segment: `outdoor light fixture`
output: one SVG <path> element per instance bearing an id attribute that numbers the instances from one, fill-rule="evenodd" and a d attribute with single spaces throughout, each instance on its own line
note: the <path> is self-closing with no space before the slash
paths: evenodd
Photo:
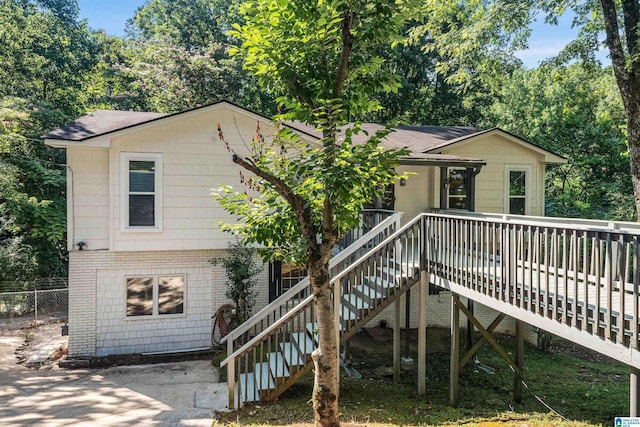
<path id="1" fill-rule="evenodd" d="M 404 178 L 400 178 L 399 182 L 400 186 L 406 186 L 406 179 Z"/>
<path id="2" fill-rule="evenodd" d="M 80 251 L 81 251 L 86 247 L 88 246 L 86 242 L 82 241 L 81 241 L 77 243 L 77 245 Z"/>

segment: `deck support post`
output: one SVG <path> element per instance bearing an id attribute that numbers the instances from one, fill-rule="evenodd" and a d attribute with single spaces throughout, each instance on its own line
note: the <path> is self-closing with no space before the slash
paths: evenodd
<path id="1" fill-rule="evenodd" d="M 470 319 L 467 319 L 466 343 L 467 347 L 466 346 L 467 351 L 471 349 L 473 345 L 474 326 Z M 470 297 L 467 301 L 467 308 L 473 315 L 474 311 L 474 302 Z"/>
<path id="2" fill-rule="evenodd" d="M 412 290 L 408 289 L 405 294 L 405 342 L 404 357 L 409 358 L 410 356 L 410 349 L 411 333 L 410 335 L 411 327 L 410 317 L 411 301 L 411 291 Z"/>
<path id="3" fill-rule="evenodd" d="M 394 304 L 394 314 L 393 337 L 393 379 L 394 383 L 398 383 L 400 378 L 400 351 L 401 347 L 400 326 L 400 320 L 401 298 L 397 297 Z"/>
<path id="4" fill-rule="evenodd" d="M 521 372 L 523 372 L 524 364 L 524 339 L 523 322 L 517 319 L 515 322 L 516 331 L 515 329 L 515 336 L 516 340 L 515 347 L 515 364 L 519 367 Z M 514 370 L 513 402 L 520 403 L 522 398 L 522 380 L 518 372 Z"/>
<path id="5" fill-rule="evenodd" d="M 238 402 L 235 401 L 235 360 L 230 360 L 227 365 L 227 371 L 228 393 L 228 409 L 239 409 L 241 404 L 240 399 L 240 393 L 238 390 Z M 234 349 L 233 344 L 233 340 L 229 339 L 227 342 L 227 354 L 232 355 Z"/>
<path id="6" fill-rule="evenodd" d="M 459 397 L 459 338 L 460 330 L 459 326 L 460 310 L 460 300 L 457 294 L 452 293 L 451 300 L 451 332 L 450 371 L 450 406 L 454 407 L 458 407 Z"/>
<path id="7" fill-rule="evenodd" d="M 638 417 L 640 413 L 639 414 L 640 404 L 640 393 L 639 395 L 640 387 L 640 370 L 634 367 L 631 368 L 630 379 L 630 417 Z"/>
<path id="8" fill-rule="evenodd" d="M 342 289 L 342 283 L 336 283 L 333 288 L 333 299 L 334 321 L 336 326 L 335 329 L 337 352 L 336 367 L 336 380 L 338 399 L 340 392 L 340 374 L 341 370 L 340 361 L 341 332 L 341 316 L 340 318 L 341 311 Z"/>
<path id="9" fill-rule="evenodd" d="M 417 363 L 418 373 L 418 395 L 426 395 L 426 344 L 427 340 L 426 317 L 426 310 L 429 275 L 427 271 L 422 270 L 420 273 L 420 280 L 418 294 L 419 294 L 418 303 L 419 310 L 418 315 L 418 359 Z"/>

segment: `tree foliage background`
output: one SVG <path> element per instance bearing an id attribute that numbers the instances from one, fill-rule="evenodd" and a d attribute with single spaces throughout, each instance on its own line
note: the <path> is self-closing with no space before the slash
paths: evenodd
<path id="1" fill-rule="evenodd" d="M 46 148 L 38 137 L 47 131 L 96 108 L 174 112 L 224 98 L 270 116 L 277 112 L 276 92 L 259 88 L 256 78 L 243 69 L 241 61 L 228 53 L 240 43 L 227 33 L 234 23 L 240 23 L 239 0 L 149 0 L 129 20 L 125 36 L 113 36 L 89 27 L 79 16 L 76 0 L 0 0 L 0 282 L 66 274 L 65 206 L 66 174 L 63 151 Z M 399 91 L 372 96 L 383 108 L 349 118 L 384 123 L 401 117 L 413 124 L 498 126 L 568 157 L 569 164 L 549 169 L 546 214 L 632 220 L 635 216 L 628 162 L 627 132 L 621 99 L 610 67 L 596 62 L 593 53 L 602 43 L 602 15 L 596 2 L 524 1 L 423 1 L 426 21 L 409 24 L 405 32 L 411 35 L 411 43 L 397 43 L 393 49 L 379 49 L 382 67 L 401 75 Z M 540 9 L 548 10 L 549 21 L 568 8 L 573 8 L 580 35 L 557 59 L 528 70 L 513 56 L 514 50 L 525 45 L 530 23 Z"/>

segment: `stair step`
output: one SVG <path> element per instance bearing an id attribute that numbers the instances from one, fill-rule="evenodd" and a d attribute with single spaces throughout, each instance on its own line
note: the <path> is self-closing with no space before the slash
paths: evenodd
<path id="1" fill-rule="evenodd" d="M 305 332 L 298 332 L 296 333 L 292 333 L 290 338 L 292 343 L 296 345 L 298 349 L 300 354 L 305 355 L 309 355 L 316 348 L 316 344 L 312 338 Z"/>
<path id="2" fill-rule="evenodd" d="M 369 304 L 364 300 L 355 294 L 347 294 L 343 296 L 343 305 L 347 305 L 351 307 L 354 311 L 362 310 L 366 310 L 369 308 Z"/>
<path id="3" fill-rule="evenodd" d="M 256 391 L 255 375 L 252 371 L 251 373 L 241 374 L 239 376 L 239 380 L 237 384 L 239 388 L 241 396 L 241 402 L 253 402 L 259 400 Z"/>
<path id="4" fill-rule="evenodd" d="M 379 270 L 381 270 L 381 277 L 394 284 L 399 283 L 403 278 L 407 278 L 408 276 L 407 272 L 404 272 L 403 269 L 396 266 L 391 267 L 383 267 Z"/>
<path id="5" fill-rule="evenodd" d="M 340 317 L 341 321 L 346 321 L 357 320 L 358 318 L 357 314 L 348 306 L 344 304 L 342 304 L 340 308 Z"/>
<path id="6" fill-rule="evenodd" d="M 270 372 L 274 378 L 280 378 L 289 377 L 290 373 L 286 363 L 285 362 L 285 358 L 281 352 L 272 352 L 267 355 L 267 359 L 269 363 Z"/>
<path id="7" fill-rule="evenodd" d="M 257 390 L 275 389 L 275 383 L 271 374 L 269 366 L 269 362 L 260 362 L 255 365 L 254 369 L 256 380 Z"/>
<path id="8" fill-rule="evenodd" d="M 365 276 L 364 280 L 367 285 L 374 287 L 378 290 L 384 289 L 395 288 L 395 284 L 394 282 L 378 276 Z"/>
<path id="9" fill-rule="evenodd" d="M 318 332 L 317 333 L 318 327 L 318 326 L 317 322 L 310 322 L 306 324 L 306 329 L 309 335 L 313 336 L 314 341 L 317 342 Z"/>
<path id="10" fill-rule="evenodd" d="M 397 264 L 401 267 L 403 272 L 408 273 L 414 273 L 420 270 L 420 262 L 418 261 L 401 261 L 401 262 Z"/>
<path id="11" fill-rule="evenodd" d="M 317 343 L 318 337 L 318 331 L 317 333 L 318 327 L 318 323 L 316 322 L 310 323 L 312 322 L 308 323 L 307 324 L 307 331 L 311 334 L 313 335 L 314 341 L 316 341 Z M 341 333 L 344 329 L 342 324 L 340 324 L 340 329 Z"/>
<path id="12" fill-rule="evenodd" d="M 384 294 L 381 293 L 373 287 L 366 284 L 362 285 L 359 285 L 354 288 L 360 298 L 366 303 L 370 306 L 373 302 L 375 300 L 384 298 Z"/>
<path id="13" fill-rule="evenodd" d="M 376 291 L 381 296 L 378 298 L 386 298 L 392 294 L 396 287 L 394 282 L 377 276 L 365 276 L 364 279 L 364 285 L 369 287 Z"/>
<path id="14" fill-rule="evenodd" d="M 305 359 L 303 354 L 299 350 L 296 344 L 292 342 L 286 342 L 280 344 L 281 351 L 286 361 L 288 366 L 300 366 L 305 364 Z"/>

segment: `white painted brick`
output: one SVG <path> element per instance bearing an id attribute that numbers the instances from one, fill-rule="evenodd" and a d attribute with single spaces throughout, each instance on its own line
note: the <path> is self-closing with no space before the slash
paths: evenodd
<path id="1" fill-rule="evenodd" d="M 226 303 L 224 271 L 219 267 L 214 267 L 208 262 L 211 258 L 225 256 L 226 250 L 203 250 L 202 251 L 144 252 L 74 251 L 70 253 L 69 275 L 70 279 L 69 336 L 70 357 L 99 356 L 121 353 L 139 353 L 159 351 L 174 351 L 197 347 L 209 347 L 212 322 L 211 316 L 222 303 Z M 138 275 L 161 275 L 165 274 L 181 274 L 186 276 L 186 315 L 181 317 L 130 320 L 126 318 L 125 276 Z M 266 302 L 268 292 L 267 269 L 259 277 L 260 290 L 255 311 L 259 310 Z"/>

